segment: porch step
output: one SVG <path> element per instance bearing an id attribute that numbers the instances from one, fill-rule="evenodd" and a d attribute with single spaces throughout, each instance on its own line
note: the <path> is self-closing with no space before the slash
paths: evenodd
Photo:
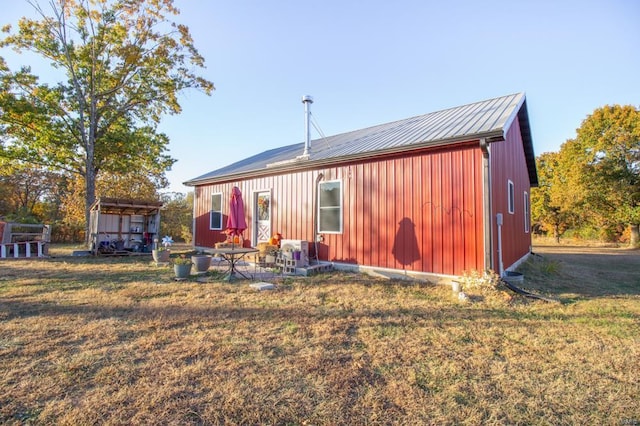
<path id="1" fill-rule="evenodd" d="M 321 273 L 328 272 L 333 270 L 333 265 L 329 263 L 324 263 L 320 264 L 310 265 L 305 267 L 285 266 L 283 268 L 283 273 L 286 275 L 294 275 L 309 276 Z"/>

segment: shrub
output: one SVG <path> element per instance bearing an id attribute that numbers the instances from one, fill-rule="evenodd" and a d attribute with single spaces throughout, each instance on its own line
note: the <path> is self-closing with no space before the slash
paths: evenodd
<path id="1" fill-rule="evenodd" d="M 483 272 L 473 270 L 469 272 L 465 271 L 461 280 L 459 280 L 463 290 L 472 291 L 474 290 L 482 292 L 489 292 L 499 290 L 503 284 L 498 274 L 491 270 L 487 270 Z"/>

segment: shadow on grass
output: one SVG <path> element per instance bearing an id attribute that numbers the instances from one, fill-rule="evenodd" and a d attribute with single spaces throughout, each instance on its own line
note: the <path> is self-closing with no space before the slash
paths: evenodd
<path id="1" fill-rule="evenodd" d="M 552 246 L 536 246 L 534 255 L 518 269 L 526 277 L 521 287 L 530 291 L 559 298 L 565 303 L 588 298 L 636 296 L 640 295 L 640 251 L 600 247 Z M 167 266 L 158 266 L 148 257 L 80 257 L 67 256 L 47 259 L 28 260 L 24 259 L 1 261 L 0 287 L 4 281 L 24 281 L 19 285 L 41 287 L 30 292 L 67 291 L 95 288 L 105 291 L 118 290 L 131 283 L 165 284 L 173 282 L 173 270 Z M 295 282 L 312 285 L 338 283 L 345 285 L 381 286 L 388 293 L 407 286 L 417 288 L 433 286 L 429 283 L 405 280 L 375 278 L 355 273 L 335 272 L 297 280 L 299 277 L 284 277 L 279 287 L 286 288 Z M 218 277 L 210 270 L 210 282 L 216 282 Z M 196 282 L 197 276 L 193 275 L 186 282 Z"/>
<path id="2" fill-rule="evenodd" d="M 53 290 L 62 291 L 70 291 L 90 288 L 117 289 L 129 283 L 142 281 L 152 283 L 165 280 L 168 276 L 170 269 L 165 266 L 156 267 L 148 258 L 87 258 L 66 257 L 62 258 L 35 260 L 9 260 L 2 262 L 0 284 L 4 281 L 12 282 L 14 280 L 22 285 L 43 286 L 40 292 Z"/>
<path id="3" fill-rule="evenodd" d="M 34 317 L 59 317 L 77 316 L 89 321 L 105 319 L 114 319 L 128 322 L 145 321 L 151 318 L 162 318 L 166 328 L 180 327 L 197 322 L 207 323 L 252 322 L 257 327 L 284 322 L 315 323 L 322 321 L 348 320 L 348 322 L 359 322 L 363 320 L 384 323 L 396 321 L 408 321 L 413 324 L 417 322 L 428 323 L 435 327 L 459 326 L 461 322 L 479 322 L 486 321 L 491 323 L 527 320 L 566 320 L 574 317 L 570 313 L 522 311 L 508 309 L 462 309 L 454 303 L 443 307 L 427 306 L 419 308 L 359 309 L 352 310 L 339 305 L 331 306 L 316 306 L 306 305 L 269 307 L 265 306 L 233 306 L 228 303 L 208 306 L 184 305 L 171 304 L 172 293 L 157 294 L 157 298 L 166 298 L 168 304 L 154 305 L 131 303 L 111 304 L 59 302 L 54 301 L 40 302 L 33 302 L 21 300 L 0 300 L 0 308 L 3 320 Z"/>

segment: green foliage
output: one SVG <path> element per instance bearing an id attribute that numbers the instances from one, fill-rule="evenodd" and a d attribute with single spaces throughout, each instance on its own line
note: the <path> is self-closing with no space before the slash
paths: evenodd
<path id="1" fill-rule="evenodd" d="M 192 243 L 193 241 L 192 227 L 190 225 L 182 224 L 181 227 L 180 237 L 187 243 Z"/>
<path id="2" fill-rule="evenodd" d="M 192 263 L 192 260 L 184 255 L 181 255 L 172 259 L 173 263 L 177 265 L 188 265 Z"/>
<path id="3" fill-rule="evenodd" d="M 84 237 L 84 184 L 64 173 L 55 173 L 41 167 L 31 166 L 17 160 L 6 160 L 0 160 L 0 216 L 10 221 L 25 223 L 43 223 L 51 225 L 51 240 L 55 242 L 81 242 Z M 134 170 L 125 174 L 104 173 L 99 176 L 96 183 L 96 191 L 99 196 L 118 198 L 131 198 L 149 200 L 158 200 L 156 183 L 142 170 Z"/>
<path id="4" fill-rule="evenodd" d="M 6 160 L 0 160 L 0 216 L 4 216 L 13 221 L 28 223 L 50 222 L 57 217 L 56 195 L 59 193 L 63 175 L 51 172 L 44 168 L 31 166 L 19 161 L 10 161 Z"/>
<path id="5" fill-rule="evenodd" d="M 180 193 L 168 193 L 162 195 L 163 207 L 161 211 L 161 226 L 160 235 L 172 235 L 178 240 L 179 238 L 186 242 L 191 242 L 192 228 L 193 200 L 193 193 L 186 194 Z"/>
<path id="6" fill-rule="evenodd" d="M 577 138 L 573 141 L 568 141 L 560 150 L 573 167 L 567 168 L 568 180 L 571 187 L 579 188 L 580 192 L 576 205 L 591 218 L 592 223 L 609 233 L 614 232 L 627 226 L 637 226 L 640 222 L 640 112 L 636 107 L 613 105 L 597 109 L 585 119 L 577 132 Z"/>
<path id="7" fill-rule="evenodd" d="M 34 2 L 40 20 L 21 18 L 16 34 L 11 34 L 9 26 L 2 29 L 8 34 L 0 42 L 0 47 L 10 47 L 19 52 L 31 52 L 49 60 L 54 67 L 65 74 L 65 78 L 53 84 L 42 83 L 27 66 L 12 72 L 0 57 L 0 138 L 0 158 L 19 159 L 27 163 L 77 175 L 85 184 L 85 221 L 88 217 L 88 209 L 96 195 L 96 181 L 101 174 L 125 174 L 133 170 L 142 170 L 161 187 L 166 184 L 164 173 L 175 161 L 167 153 L 168 137 L 156 131 L 162 115 L 180 113 L 177 94 L 185 89 L 194 88 L 210 94 L 214 85 L 192 71 L 204 67 L 204 60 L 195 48 L 187 27 L 170 21 L 167 16 L 179 14 L 172 0 L 133 0 L 124 2 L 108 0 L 74 2 L 51 0 L 49 12 Z"/>
<path id="8" fill-rule="evenodd" d="M 62 220 L 51 223 L 51 240 L 55 242 L 76 243 L 84 240 L 84 228 L 83 224 L 75 223 Z"/>
<path id="9" fill-rule="evenodd" d="M 538 187 L 532 189 L 531 198 L 531 210 L 532 222 L 535 226 L 535 229 L 547 233 L 552 233 L 557 242 L 565 231 L 579 220 L 577 216 L 566 203 L 565 185 L 565 175 L 562 170 L 562 165 L 560 161 L 560 157 L 558 153 L 544 153 L 536 158 L 536 162 L 539 181 Z"/>
<path id="10" fill-rule="evenodd" d="M 96 191 L 99 196 L 105 197 L 146 200 L 158 200 L 157 185 L 147 173 L 137 170 L 131 172 L 118 174 L 111 173 L 100 176 L 97 182 Z"/>
<path id="11" fill-rule="evenodd" d="M 553 230 L 556 240 L 569 228 L 572 236 L 591 237 L 595 234 L 601 239 L 608 241 L 619 241 L 625 232 L 625 228 L 629 229 L 630 241 L 633 246 L 640 243 L 639 225 L 640 221 L 640 112 L 636 107 L 615 105 L 598 108 L 584 120 L 577 130 L 576 138 L 565 142 L 558 153 L 545 153 L 537 158 L 540 187 L 532 192 L 532 219 L 544 231 Z"/>
<path id="12" fill-rule="evenodd" d="M 552 276 L 558 273 L 561 269 L 561 265 L 558 261 L 554 260 L 546 260 L 542 262 L 541 261 L 539 268 L 540 272 L 546 276 Z"/>
<path id="13" fill-rule="evenodd" d="M 567 230 L 564 236 L 569 239 L 589 241 L 598 240 L 602 238 L 601 230 L 589 225 L 585 225 L 577 228 Z"/>

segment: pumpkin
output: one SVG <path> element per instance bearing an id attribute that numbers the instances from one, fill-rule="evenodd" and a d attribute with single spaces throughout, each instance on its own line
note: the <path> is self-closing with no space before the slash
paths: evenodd
<path id="1" fill-rule="evenodd" d="M 269 239 L 269 243 L 270 245 L 279 246 L 282 238 L 282 234 L 280 233 L 276 233 Z"/>

